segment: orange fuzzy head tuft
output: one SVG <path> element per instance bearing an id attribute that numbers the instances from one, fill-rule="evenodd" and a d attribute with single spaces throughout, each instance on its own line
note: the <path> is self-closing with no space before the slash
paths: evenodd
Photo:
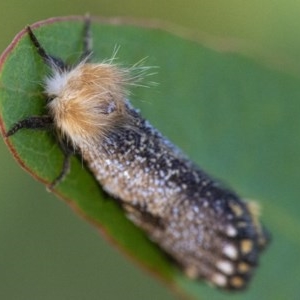
<path id="1" fill-rule="evenodd" d="M 61 73 L 55 72 L 52 77 L 46 79 L 46 92 L 49 97 L 54 99 L 48 105 L 50 112 L 54 119 L 59 132 L 72 141 L 74 146 L 89 141 L 103 137 L 109 130 L 123 123 L 126 118 L 126 86 L 130 81 L 130 76 L 127 69 L 123 69 L 111 64 L 96 64 L 82 63 L 70 71 Z"/>

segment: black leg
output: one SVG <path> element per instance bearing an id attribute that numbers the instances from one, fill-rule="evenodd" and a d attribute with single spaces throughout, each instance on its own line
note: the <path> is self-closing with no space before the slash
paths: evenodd
<path id="1" fill-rule="evenodd" d="M 86 60 L 84 61 L 89 61 L 92 53 L 92 44 L 91 25 L 91 20 L 89 15 L 88 14 L 85 18 L 83 33 L 83 51 L 81 55 L 80 61 Z"/>
<path id="2" fill-rule="evenodd" d="M 43 59 L 46 64 L 52 68 L 54 68 L 60 70 L 61 72 L 67 69 L 67 65 L 59 58 L 57 58 L 48 54 L 42 46 L 34 34 L 30 26 L 27 26 L 27 30 L 30 38 L 38 53 Z"/>
<path id="3" fill-rule="evenodd" d="M 21 129 L 51 129 L 53 125 L 53 121 L 50 116 L 44 115 L 46 116 L 35 116 L 29 117 L 18 122 L 13 125 L 10 130 L 6 133 L 6 137 L 9 137 L 13 135 Z M 59 140 L 58 143 L 64 155 L 64 160 L 62 168 L 59 174 L 48 187 L 50 191 L 54 189 L 60 182 L 64 180 L 70 169 L 70 159 L 73 154 L 74 150 L 69 146 L 67 144 L 64 140 Z"/>
<path id="4" fill-rule="evenodd" d="M 26 129 L 48 129 L 52 127 L 53 121 L 51 117 L 46 115 L 42 116 L 32 116 L 22 120 L 14 124 L 6 134 L 6 138 L 14 134 L 21 129 L 25 128 Z"/>
<path id="5" fill-rule="evenodd" d="M 22 120 L 14 124 L 6 134 L 6 138 L 14 134 L 21 129 L 25 128 L 30 129 L 50 129 L 53 125 L 53 119 L 49 116 L 33 116 Z M 60 59 L 52 56 L 47 53 L 36 37 L 31 28 L 28 25 L 27 30 L 30 38 L 38 53 L 49 67 L 57 69 L 62 72 L 68 69 L 68 66 Z M 59 139 L 59 145 L 62 150 L 64 155 L 64 159 L 62 168 L 59 174 L 48 187 L 50 191 L 54 189 L 60 182 L 64 180 L 70 169 L 70 159 L 73 154 L 74 150 L 70 147 L 69 147 L 65 141 Z M 85 19 L 83 33 L 83 50 L 80 61 L 84 60 L 89 61 L 92 51 L 91 23 L 90 17 L 86 15 Z"/>
<path id="6" fill-rule="evenodd" d="M 73 154 L 72 152 L 68 150 L 66 151 L 64 147 L 61 147 L 63 151 L 64 155 L 64 159 L 62 168 L 60 173 L 59 174 L 52 182 L 48 187 L 49 191 L 52 191 L 57 185 L 63 181 L 69 172 L 70 170 L 70 161 L 71 157 Z"/>

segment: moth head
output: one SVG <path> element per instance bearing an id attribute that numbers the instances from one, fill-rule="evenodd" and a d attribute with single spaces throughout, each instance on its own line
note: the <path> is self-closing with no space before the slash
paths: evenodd
<path id="1" fill-rule="evenodd" d="M 114 127 L 118 126 L 126 120 L 126 86 L 129 80 L 128 71 L 111 64 L 95 64 L 83 63 L 68 71 L 54 71 L 52 76 L 46 79 L 46 86 L 45 90 L 48 97 L 51 101 L 48 104 L 49 111 L 53 118 L 58 131 L 72 141 L 75 146 L 81 143 L 101 138 Z"/>

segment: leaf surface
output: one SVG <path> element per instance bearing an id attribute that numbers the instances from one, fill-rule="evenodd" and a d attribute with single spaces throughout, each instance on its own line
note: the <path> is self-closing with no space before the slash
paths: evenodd
<path id="1" fill-rule="evenodd" d="M 198 299 L 295 299 L 299 296 L 298 271 L 295 264 L 300 248 L 300 223 L 297 212 L 300 208 L 299 196 L 300 188 L 298 183 L 300 158 L 299 115 L 300 79 L 265 67 L 238 54 L 222 52 L 206 48 L 199 43 L 170 34 L 158 28 L 95 21 L 92 26 L 94 42 L 94 62 L 110 58 L 116 46 L 120 46 L 117 62 L 127 67 L 148 56 L 147 65 L 159 66 L 158 73 L 150 79 L 160 84 L 156 87 L 149 88 L 139 87 L 132 91 L 132 101 L 148 119 L 205 170 L 232 186 L 245 198 L 258 199 L 263 207 L 263 220 L 273 235 L 273 242 L 261 259 L 261 264 L 249 289 L 245 293 L 228 294 L 211 288 L 202 282 L 196 282 L 186 279 L 170 262 L 157 246 L 150 242 L 145 235 L 130 222 L 116 203 L 102 192 L 92 175 L 77 157 L 72 158 L 71 172 L 63 183 L 58 186 L 55 192 L 102 231 L 111 240 L 132 257 L 172 286 Z M 45 104 L 42 83 L 49 71 L 32 46 L 24 30 L 17 37 L 1 57 L 0 92 L 0 109 L 2 134 L 6 132 L 15 122 L 25 117 L 45 113 Z M 50 132 L 23 130 L 5 141 L 20 164 L 36 178 L 45 183 L 51 182 L 58 174 L 62 166 L 63 156 Z M 50 19 L 33 26 L 35 34 L 48 52 L 69 62 L 76 61 L 82 48 L 82 20 L 78 18 Z"/>

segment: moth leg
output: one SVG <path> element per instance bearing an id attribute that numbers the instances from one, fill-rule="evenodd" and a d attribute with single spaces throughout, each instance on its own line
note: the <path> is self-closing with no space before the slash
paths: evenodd
<path id="1" fill-rule="evenodd" d="M 52 117 L 45 115 L 43 116 L 35 116 L 29 117 L 18 122 L 14 124 L 6 134 L 7 138 L 15 134 L 21 129 L 38 129 L 47 130 L 52 128 L 53 122 Z M 64 155 L 64 159 L 63 164 L 61 171 L 57 177 L 53 181 L 48 188 L 51 192 L 67 175 L 70 169 L 70 159 L 73 154 L 73 149 L 64 142 L 59 140 L 59 145 Z"/>
<path id="2" fill-rule="evenodd" d="M 42 58 L 47 65 L 52 68 L 60 71 L 61 72 L 62 72 L 68 69 L 68 66 L 59 58 L 53 56 L 47 53 L 46 51 L 40 43 L 35 35 L 32 30 L 30 26 L 27 26 L 27 30 L 31 41 L 38 53 Z"/>
<path id="3" fill-rule="evenodd" d="M 32 116 L 24 119 L 16 123 L 10 128 L 6 134 L 6 138 L 13 135 L 18 131 L 21 129 L 49 129 L 52 127 L 53 121 L 51 117 L 47 115 L 42 115 L 44 116 Z"/>
<path id="4" fill-rule="evenodd" d="M 70 170 L 70 161 L 71 157 L 74 153 L 74 150 L 63 141 L 59 141 L 59 145 L 64 155 L 64 158 L 62 168 L 58 176 L 53 180 L 51 184 L 47 187 L 49 191 L 51 191 L 59 184 L 63 181 L 69 172 Z"/>
<path id="5" fill-rule="evenodd" d="M 80 61 L 82 61 L 89 62 L 91 57 L 92 51 L 92 43 L 91 24 L 91 19 L 89 15 L 86 15 L 84 20 L 83 39 L 83 51 L 81 55 Z"/>

